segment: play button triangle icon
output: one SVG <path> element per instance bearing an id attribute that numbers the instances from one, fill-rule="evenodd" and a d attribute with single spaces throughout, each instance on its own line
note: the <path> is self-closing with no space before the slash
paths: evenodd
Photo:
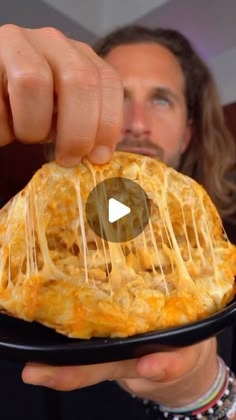
<path id="1" fill-rule="evenodd" d="M 87 219 L 89 226 L 96 235 L 106 241 L 116 243 L 123 243 L 132 240 L 142 232 L 148 224 L 151 212 L 150 200 L 141 186 L 136 182 L 130 179 L 123 177 L 114 177 L 103 180 L 94 186 L 87 197 L 85 210 Z"/>
<path id="2" fill-rule="evenodd" d="M 130 207 L 129 207 L 125 205 L 119 201 L 113 198 L 110 198 L 108 202 L 108 219 L 110 223 L 113 223 L 117 221 L 130 213 L 131 211 Z"/>

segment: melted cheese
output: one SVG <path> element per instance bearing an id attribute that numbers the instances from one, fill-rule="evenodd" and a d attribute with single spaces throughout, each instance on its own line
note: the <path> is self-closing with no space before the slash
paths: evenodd
<path id="1" fill-rule="evenodd" d="M 51 327 L 64 334 L 74 337 L 88 338 L 92 336 L 126 336 L 194 321 L 202 318 L 223 307 L 235 295 L 234 278 L 236 271 L 236 249 L 228 240 L 222 228 L 220 218 L 209 198 L 200 185 L 161 163 L 145 157 L 127 153 L 117 152 L 111 162 L 102 166 L 94 166 L 85 159 L 77 168 L 67 169 L 60 167 L 54 162 L 44 165 L 35 175 L 30 182 L 0 213 L 0 306 L 9 313 L 26 320 L 35 320 Z M 151 203 L 151 219 L 143 232 L 134 239 L 124 243 L 110 242 L 96 236 L 87 223 L 85 212 L 85 204 L 90 191 L 99 183 L 107 178 L 123 176 L 137 182 L 145 191 Z M 102 210 L 106 202 L 106 191 L 98 197 L 94 212 L 98 211 L 100 227 L 108 234 L 113 228 L 105 218 Z M 126 228 L 135 232 L 135 223 L 142 223 L 141 210 L 137 207 L 133 219 L 134 225 Z M 121 220 L 120 229 L 124 228 Z"/>

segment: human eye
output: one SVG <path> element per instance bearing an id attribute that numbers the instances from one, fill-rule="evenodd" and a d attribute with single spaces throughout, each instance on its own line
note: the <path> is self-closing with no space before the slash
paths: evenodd
<path id="1" fill-rule="evenodd" d="M 166 95 L 160 94 L 154 94 L 151 99 L 151 101 L 154 105 L 165 106 L 169 106 L 171 105 L 171 101 L 170 100 Z"/>

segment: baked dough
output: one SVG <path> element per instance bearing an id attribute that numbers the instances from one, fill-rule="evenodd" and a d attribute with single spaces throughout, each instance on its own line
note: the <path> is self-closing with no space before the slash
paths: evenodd
<path id="1" fill-rule="evenodd" d="M 26 187 L 13 198 L 0 212 L 0 309 L 11 315 L 29 321 L 35 320 L 69 337 L 88 338 L 96 336 L 121 337 L 178 326 L 202 319 L 224 307 L 235 295 L 234 277 L 236 273 L 236 247 L 229 242 L 223 230 L 221 220 L 209 197 L 201 186 L 190 178 L 151 158 L 124 152 L 116 152 L 110 163 L 100 166 L 94 166 L 86 158 L 77 167 L 68 169 L 61 167 L 54 162 L 48 163 L 38 170 Z M 90 192 L 97 183 L 112 177 L 123 177 L 133 180 L 145 190 L 151 205 L 151 218 L 143 233 L 128 242 L 118 243 L 107 242 L 94 234 L 86 219 L 85 204 Z"/>

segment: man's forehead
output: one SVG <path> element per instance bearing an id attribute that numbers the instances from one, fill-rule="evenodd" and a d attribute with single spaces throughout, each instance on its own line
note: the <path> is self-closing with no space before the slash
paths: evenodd
<path id="1" fill-rule="evenodd" d="M 116 47 L 109 52 L 105 58 L 110 64 L 116 68 L 121 75 L 129 77 L 130 74 L 134 74 L 138 76 L 147 74 L 155 78 L 155 74 L 178 74 L 176 73 L 182 74 L 182 70 L 179 62 L 176 56 L 164 46 L 154 43 L 142 43 L 140 44 L 135 44 L 121 45 Z"/>
<path id="2" fill-rule="evenodd" d="M 177 86 L 171 83 L 158 81 L 156 79 L 148 78 L 128 78 L 123 81 L 124 91 L 127 93 L 142 91 L 144 91 L 149 94 L 157 94 L 170 97 L 176 98 L 184 93 L 184 87 L 182 84 Z"/>
<path id="3" fill-rule="evenodd" d="M 180 93 L 184 91 L 185 84 L 185 80 L 183 74 L 170 71 L 166 71 L 152 68 L 147 70 L 134 69 L 133 72 L 131 67 L 128 71 L 121 71 L 120 73 L 123 85 L 126 89 L 144 89 L 148 90 L 159 89 L 164 89 L 172 91 L 176 93 L 178 92 Z"/>
<path id="4" fill-rule="evenodd" d="M 128 87 L 126 88 L 133 87 L 140 87 L 140 86 L 151 89 L 156 88 L 164 89 L 168 89 L 168 83 L 166 83 L 159 81 L 155 78 L 149 77 L 131 77 L 133 76 L 125 78 L 124 77 L 123 83 L 124 87 Z"/>

